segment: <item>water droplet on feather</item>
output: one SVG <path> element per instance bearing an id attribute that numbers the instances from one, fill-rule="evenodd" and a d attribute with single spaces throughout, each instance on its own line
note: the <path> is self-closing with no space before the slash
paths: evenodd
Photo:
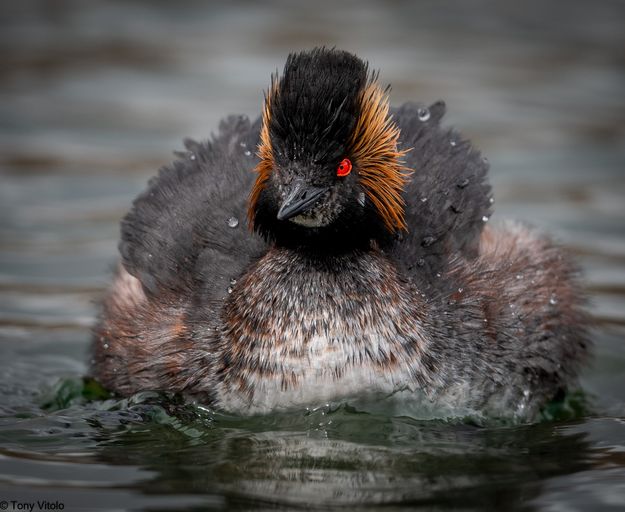
<path id="1" fill-rule="evenodd" d="M 423 122 L 427 121 L 429 120 L 431 115 L 429 109 L 425 107 L 422 107 L 418 109 L 417 114 L 419 120 Z"/>

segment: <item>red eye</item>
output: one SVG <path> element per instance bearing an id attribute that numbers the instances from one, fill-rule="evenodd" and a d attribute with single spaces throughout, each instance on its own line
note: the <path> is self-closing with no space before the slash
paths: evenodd
<path id="1" fill-rule="evenodd" d="M 350 160 L 346 158 L 340 162 L 340 163 L 337 169 L 337 176 L 342 177 L 346 176 L 351 172 L 352 168 L 352 164 Z"/>

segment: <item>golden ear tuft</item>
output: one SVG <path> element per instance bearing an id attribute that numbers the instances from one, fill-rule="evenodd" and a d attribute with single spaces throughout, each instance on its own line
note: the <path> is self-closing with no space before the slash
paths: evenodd
<path id="1" fill-rule="evenodd" d="M 404 166 L 401 159 L 409 150 L 398 150 L 397 143 L 401 132 L 389 115 L 389 107 L 387 95 L 373 78 L 362 92 L 360 102 L 360 113 L 349 144 L 351 157 L 358 165 L 360 181 L 367 195 L 379 213 L 389 231 L 406 229 L 402 192 L 411 170 Z"/>
<path id="2" fill-rule="evenodd" d="M 256 167 L 255 171 L 258 175 L 250 194 L 248 204 L 248 223 L 251 230 L 254 226 L 254 220 L 256 205 L 261 192 L 265 187 L 274 168 L 274 160 L 269 131 L 269 125 L 271 113 L 270 105 L 278 93 L 278 76 L 273 74 L 270 87 L 265 96 L 264 105 L 262 115 L 262 125 L 260 135 L 260 142 L 258 146 L 257 156 L 261 159 Z"/>

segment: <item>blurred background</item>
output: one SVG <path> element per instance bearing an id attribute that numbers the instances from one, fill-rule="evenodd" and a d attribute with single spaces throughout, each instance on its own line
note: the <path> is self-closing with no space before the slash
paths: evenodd
<path id="1" fill-rule="evenodd" d="M 605 510 L 625 504 L 625 219 L 625 3 L 616 0 L 442 1 L 250 1 L 214 2 L 21 0 L 0 5 L 0 359 L 0 497 L 64 499 L 68 507 L 154 508 L 280 506 L 382 504 L 429 504 L 432 508 L 490 506 L 508 509 Z M 117 255 L 118 223 L 145 182 L 180 149 L 183 136 L 207 139 L 225 114 L 258 115 L 271 72 L 281 69 L 288 53 L 318 45 L 336 46 L 356 53 L 381 71 L 381 81 L 392 85 L 391 102 L 445 100 L 449 109 L 444 123 L 458 127 L 489 158 L 496 203 L 494 219 L 517 217 L 554 234 L 581 263 L 597 327 L 593 332 L 597 356 L 581 381 L 591 409 L 568 422 L 493 431 L 380 418 L 356 423 L 348 410 L 314 412 L 312 418 L 252 424 L 212 417 L 182 422 L 157 403 L 110 401 L 97 405 L 81 402 L 80 377 L 86 373 L 90 327 Z M 201 451 L 191 439 L 202 439 Z"/>

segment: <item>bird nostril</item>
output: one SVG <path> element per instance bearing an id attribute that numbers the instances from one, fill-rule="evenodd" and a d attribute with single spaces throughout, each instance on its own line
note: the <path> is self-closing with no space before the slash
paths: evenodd
<path id="1" fill-rule="evenodd" d="M 301 199 L 304 200 L 306 199 L 307 195 L 307 191 L 304 191 L 301 196 Z"/>

